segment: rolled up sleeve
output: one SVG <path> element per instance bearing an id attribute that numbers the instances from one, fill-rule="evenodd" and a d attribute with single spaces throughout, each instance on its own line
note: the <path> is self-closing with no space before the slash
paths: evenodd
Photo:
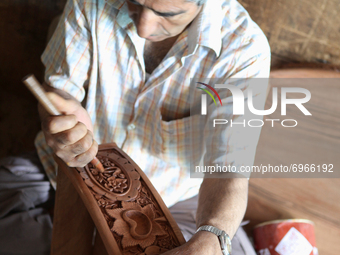
<path id="1" fill-rule="evenodd" d="M 41 57 L 41 59 L 45 67 L 45 82 L 52 87 L 66 91 L 80 101 L 84 100 L 85 94 L 84 86 L 88 82 L 91 70 L 92 45 L 91 36 L 88 26 L 88 21 L 85 14 L 86 12 L 84 4 L 75 0 L 68 0 L 63 13 L 59 21 L 58 26 Z"/>

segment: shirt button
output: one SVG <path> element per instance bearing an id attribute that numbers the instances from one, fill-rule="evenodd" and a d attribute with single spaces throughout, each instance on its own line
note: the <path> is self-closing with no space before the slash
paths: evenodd
<path id="1" fill-rule="evenodd" d="M 129 124 L 127 127 L 128 130 L 132 130 L 136 128 L 137 127 L 133 124 Z"/>

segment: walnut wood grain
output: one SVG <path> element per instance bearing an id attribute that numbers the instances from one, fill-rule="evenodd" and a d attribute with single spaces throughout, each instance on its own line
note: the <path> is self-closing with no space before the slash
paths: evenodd
<path id="1" fill-rule="evenodd" d="M 106 250 L 105 246 L 99 233 L 96 233 L 94 245 L 93 250 L 93 255 L 108 255 L 108 254 Z"/>
<path id="2" fill-rule="evenodd" d="M 179 246 L 185 242 L 184 238 L 181 232 L 169 211 L 156 190 L 141 169 L 121 150 L 114 144 L 105 144 L 99 146 L 99 150 L 97 156 L 102 163 L 105 169 L 103 173 L 97 171 L 90 162 L 85 168 L 70 168 L 59 159 L 57 160 L 60 169 L 65 172 L 72 182 L 83 201 L 94 222 L 109 255 L 116 255 L 159 254 Z"/>
<path id="3" fill-rule="evenodd" d="M 94 230 L 94 224 L 83 202 L 73 186 L 69 178 L 63 171 L 59 171 L 57 178 L 57 182 L 58 188 L 56 192 L 55 207 L 54 211 L 53 226 L 51 249 L 51 255 L 64 255 L 73 254 L 92 255 L 92 241 Z"/>

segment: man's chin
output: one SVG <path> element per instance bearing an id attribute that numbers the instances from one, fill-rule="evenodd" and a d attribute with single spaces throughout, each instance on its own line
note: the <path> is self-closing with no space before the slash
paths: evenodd
<path id="1" fill-rule="evenodd" d="M 163 36 L 152 36 L 145 38 L 145 39 L 151 42 L 159 42 L 164 40 L 168 38 L 169 37 Z"/>

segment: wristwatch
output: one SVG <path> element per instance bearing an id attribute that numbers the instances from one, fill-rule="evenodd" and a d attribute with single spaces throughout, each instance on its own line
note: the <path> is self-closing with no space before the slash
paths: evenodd
<path id="1" fill-rule="evenodd" d="M 212 226 L 208 225 L 204 225 L 204 226 L 199 227 L 196 232 L 196 233 L 200 231 L 207 231 L 212 233 L 218 236 L 220 243 L 223 255 L 231 255 L 232 250 L 231 241 L 229 235 L 224 231 Z"/>

